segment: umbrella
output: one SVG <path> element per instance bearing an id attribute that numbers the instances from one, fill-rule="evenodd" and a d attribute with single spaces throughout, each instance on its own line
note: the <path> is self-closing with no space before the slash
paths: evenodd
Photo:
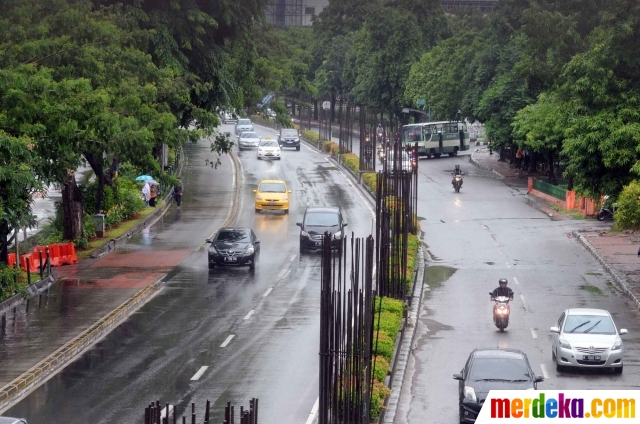
<path id="1" fill-rule="evenodd" d="M 152 179 L 153 180 L 146 180 L 145 182 L 151 185 L 159 185 L 159 182 L 156 181 Z"/>
<path id="2" fill-rule="evenodd" d="M 153 177 L 148 175 L 143 175 L 136 178 L 136 181 L 142 181 L 153 180 Z"/>

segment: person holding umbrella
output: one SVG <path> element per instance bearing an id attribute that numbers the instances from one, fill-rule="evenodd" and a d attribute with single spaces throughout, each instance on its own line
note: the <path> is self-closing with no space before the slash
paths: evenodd
<path id="1" fill-rule="evenodd" d="M 147 207 L 150 206 L 150 200 L 151 190 L 148 181 L 145 181 L 144 185 L 142 189 L 142 194 L 145 201 L 145 204 Z"/>

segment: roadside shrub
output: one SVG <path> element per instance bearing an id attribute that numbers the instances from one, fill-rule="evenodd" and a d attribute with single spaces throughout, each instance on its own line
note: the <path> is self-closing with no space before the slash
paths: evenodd
<path id="1" fill-rule="evenodd" d="M 377 174 L 372 172 L 368 173 L 364 173 L 362 176 L 362 179 L 367 187 L 375 194 L 377 190 Z"/>
<path id="2" fill-rule="evenodd" d="M 384 332 L 380 331 L 381 332 L 374 332 L 374 341 L 373 345 L 372 354 L 378 355 L 382 356 L 389 361 L 391 361 L 393 356 L 395 344 L 395 333 L 392 337 Z M 375 339 L 376 335 L 378 338 L 377 343 Z"/>
<path id="3" fill-rule="evenodd" d="M 85 212 L 90 215 L 94 215 L 97 213 L 95 209 L 97 197 L 98 182 L 93 182 L 85 186 L 83 194 L 83 203 Z M 114 207 L 116 203 L 116 193 L 113 186 L 105 186 L 103 191 L 102 206 L 100 213 L 104 213 Z M 117 186 L 117 183 L 113 184 Z"/>
<path id="4" fill-rule="evenodd" d="M 324 143 L 323 144 L 323 150 L 328 153 L 330 153 L 334 156 L 337 156 L 339 153 L 339 146 L 337 143 L 333 142 L 326 142 Z"/>
<path id="5" fill-rule="evenodd" d="M 386 297 L 382 297 L 382 302 L 380 302 L 380 297 L 375 297 L 375 312 L 379 312 L 381 311 L 386 312 L 390 312 L 402 316 L 406 307 L 404 302 L 400 300 Z"/>
<path id="6" fill-rule="evenodd" d="M 390 391 L 382 382 L 374 381 L 371 394 L 370 417 L 372 421 L 376 420 L 378 418 L 384 407 L 384 401 L 390 393 Z"/>
<path id="7" fill-rule="evenodd" d="M 319 134 L 313 131 L 307 130 L 302 130 L 301 133 L 302 137 L 308 141 L 309 141 L 317 145 L 319 140 Z"/>
<path id="8" fill-rule="evenodd" d="M 383 312 L 375 316 L 374 323 L 374 330 L 380 331 L 385 333 L 391 336 L 396 334 L 400 331 L 401 325 L 402 315 L 390 312 Z"/>
<path id="9" fill-rule="evenodd" d="M 356 174 L 359 172 L 359 157 L 352 153 L 346 153 L 341 156 L 343 162 L 345 166 L 347 166 L 350 170 Z"/>
<path id="10" fill-rule="evenodd" d="M 617 200 L 617 206 L 618 208 L 615 213 L 615 223 L 618 228 L 622 230 L 627 229 L 636 230 L 640 229 L 640 183 L 634 180 L 628 185 L 624 187 Z"/>
<path id="11" fill-rule="evenodd" d="M 16 282 L 21 273 L 21 268 L 9 267 L 5 265 L 0 265 L 0 302 L 12 296 L 19 291 L 19 286 Z"/>
<path id="12" fill-rule="evenodd" d="M 384 357 L 380 356 L 374 356 L 372 363 L 373 376 L 375 380 L 379 381 L 379 382 L 383 383 L 390 370 L 390 366 L 389 362 Z"/>
<path id="13" fill-rule="evenodd" d="M 123 193 L 122 212 L 122 218 L 127 219 L 131 218 L 135 216 L 142 211 L 145 207 L 145 203 L 137 189 L 128 189 Z"/>

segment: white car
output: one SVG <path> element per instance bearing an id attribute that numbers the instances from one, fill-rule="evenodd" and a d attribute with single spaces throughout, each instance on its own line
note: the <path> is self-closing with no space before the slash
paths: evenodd
<path id="1" fill-rule="evenodd" d="M 256 148 L 258 147 L 261 140 L 261 138 L 256 132 L 246 131 L 241 133 L 238 137 L 238 145 L 239 149 Z"/>
<path id="2" fill-rule="evenodd" d="M 257 155 L 258 159 L 272 159 L 281 160 L 281 150 L 277 141 L 269 138 L 261 140 L 258 146 Z"/>
<path id="3" fill-rule="evenodd" d="M 623 343 L 620 335 L 628 334 L 626 329 L 617 330 L 609 311 L 597 309 L 581 309 L 568 309 L 563 312 L 558 320 L 557 325 L 549 329 L 553 333 L 552 344 L 552 357 L 559 371 L 569 367 L 594 368 L 611 368 L 616 374 L 621 374 L 623 370 Z"/>

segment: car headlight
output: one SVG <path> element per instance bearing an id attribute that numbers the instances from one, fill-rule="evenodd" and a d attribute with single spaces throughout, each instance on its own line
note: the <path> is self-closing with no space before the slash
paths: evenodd
<path id="1" fill-rule="evenodd" d="M 473 388 L 469 386 L 465 386 L 464 391 L 464 399 L 469 401 L 475 403 L 477 402 L 477 398 L 475 392 Z"/>
<path id="2" fill-rule="evenodd" d="M 245 253 L 248 254 L 253 254 L 255 250 L 254 251 L 254 247 L 250 245 L 247 249 Z"/>
<path id="3" fill-rule="evenodd" d="M 256 200 L 263 200 L 262 196 L 261 195 L 257 195 L 256 198 Z"/>
<path id="4" fill-rule="evenodd" d="M 568 349 L 572 349 L 571 345 L 565 340 L 563 339 L 559 339 L 559 345 L 563 348 Z"/>
<path id="5" fill-rule="evenodd" d="M 297 138 L 293 141 L 298 142 L 301 140 L 298 138 Z"/>
<path id="6" fill-rule="evenodd" d="M 622 348 L 623 344 L 622 340 L 617 340 L 619 341 L 616 341 L 611 349 L 612 351 L 615 350 L 620 350 Z"/>
<path id="7" fill-rule="evenodd" d="M 309 235 L 306 231 L 302 230 L 304 231 L 301 231 L 301 235 L 304 237 L 309 237 Z"/>
<path id="8" fill-rule="evenodd" d="M 210 252 L 208 253 L 217 254 L 217 251 L 214 246 L 210 246 L 208 251 Z"/>

